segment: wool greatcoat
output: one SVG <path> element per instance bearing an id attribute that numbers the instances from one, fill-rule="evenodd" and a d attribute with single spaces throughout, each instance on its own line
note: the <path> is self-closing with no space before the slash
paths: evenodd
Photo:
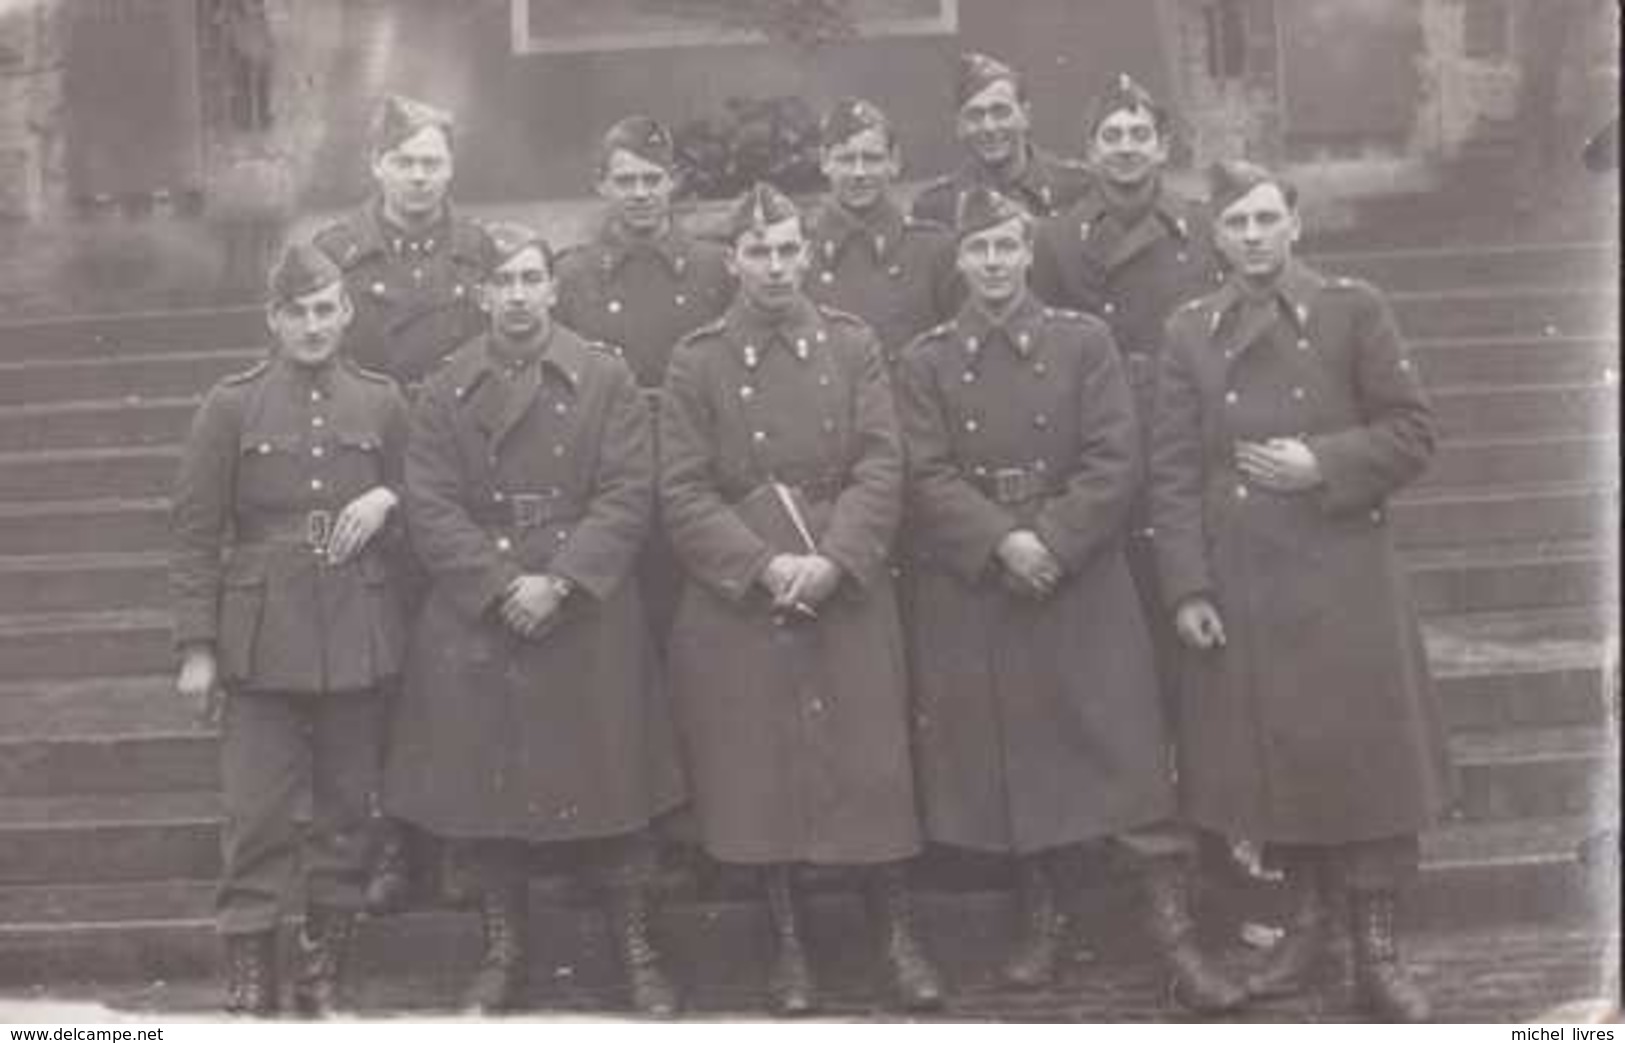
<path id="1" fill-rule="evenodd" d="M 909 760 L 903 649 L 887 555 L 902 504 L 903 459 L 881 350 L 869 327 L 845 313 L 822 309 L 803 299 L 775 323 L 738 300 L 718 322 L 690 334 L 673 354 L 662 412 L 662 517 L 688 574 L 667 657 L 694 796 L 700 840 L 709 854 L 725 862 L 875 863 L 908 857 L 920 846 Z M 775 550 L 800 553 L 805 547 L 773 547 L 735 508 L 773 478 L 795 489 L 817 549 L 841 568 L 840 584 L 812 621 L 776 623 L 758 579 Z"/>
<path id="2" fill-rule="evenodd" d="M 1003 179 L 973 156 L 968 156 L 957 170 L 926 183 L 914 198 L 910 211 L 914 218 L 952 228 L 955 224 L 959 199 L 973 187 L 983 186 L 991 188 L 1021 204 L 1035 218 L 1043 219 L 1066 209 L 1090 189 L 1094 177 L 1084 164 L 1074 159 L 1064 158 L 1029 144 L 1026 162 L 1020 174 L 1012 180 Z"/>
<path id="3" fill-rule="evenodd" d="M 1149 639 L 1121 547 L 1140 470 L 1132 396 L 1108 328 L 1096 318 L 1044 306 L 1028 294 L 1001 322 L 970 301 L 954 320 L 925 334 L 906 350 L 899 374 L 898 405 L 908 450 L 910 538 L 916 559 L 910 608 L 917 774 L 928 839 L 976 849 L 1025 853 L 1119 833 L 1164 820 L 1175 806 Z M 1032 529 L 1064 566 L 1064 578 L 1051 596 L 1039 601 L 1007 590 L 994 551 L 1008 532 Z"/>
<path id="4" fill-rule="evenodd" d="M 1448 800 L 1448 771 L 1441 724 L 1429 684 L 1420 633 L 1390 529 L 1389 498 L 1422 473 L 1435 447 L 1435 425 L 1417 365 L 1407 356 L 1390 309 L 1375 288 L 1358 280 L 1327 278 L 1293 261 L 1264 302 L 1250 301 L 1234 281 L 1179 310 L 1169 320 L 1153 430 L 1152 496 L 1157 558 L 1168 612 L 1197 594 L 1213 599 L 1224 621 L 1224 647 L 1185 655 L 1180 719 L 1182 808 L 1194 823 L 1223 833 L 1285 843 L 1331 844 L 1414 834 L 1434 822 Z M 1306 492 L 1278 494 L 1246 480 L 1233 463 L 1236 442 L 1302 437 L 1316 457 L 1325 482 Z"/>
<path id="5" fill-rule="evenodd" d="M 573 840 L 630 833 L 679 802 L 683 792 L 669 714 L 658 687 L 636 584 L 626 581 L 647 528 L 654 490 L 649 414 L 627 366 L 612 351 L 554 324 L 540 358 L 522 364 L 501 359 L 484 336 L 465 343 L 427 383 L 413 413 L 406 465 L 408 522 L 432 586 L 415 628 L 402 697 L 394 715 L 385 793 L 388 812 L 443 836 L 466 839 Z M 496 615 L 501 593 L 522 573 L 551 573 L 575 584 L 555 625 L 537 637 L 519 638 Z"/>

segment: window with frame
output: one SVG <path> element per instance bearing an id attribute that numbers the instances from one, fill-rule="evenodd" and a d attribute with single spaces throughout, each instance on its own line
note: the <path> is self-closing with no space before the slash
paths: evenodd
<path id="1" fill-rule="evenodd" d="M 1215 80 L 1239 80 L 1245 76 L 1247 69 L 1248 35 L 1249 28 L 1245 0 L 1210 0 L 1203 9 L 1204 27 L 1207 50 L 1207 69 L 1209 77 Z"/>

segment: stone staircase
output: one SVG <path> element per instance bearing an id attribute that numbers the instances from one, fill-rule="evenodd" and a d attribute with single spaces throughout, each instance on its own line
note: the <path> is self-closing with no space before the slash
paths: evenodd
<path id="1" fill-rule="evenodd" d="M 0 328 L 0 980 L 25 983 L 208 975 L 216 953 L 209 925 L 210 883 L 217 866 L 217 738 L 193 725 L 173 695 L 165 587 L 166 495 L 189 418 L 204 387 L 257 358 L 263 320 L 251 309 L 37 322 Z M 1576 854 L 1583 837 L 1613 816 L 1615 635 L 1619 344 L 1613 243 L 1385 250 L 1322 256 L 1321 267 L 1397 289 L 1391 297 L 1435 395 L 1446 442 L 1427 478 L 1393 507 L 1394 525 L 1409 562 L 1462 786 L 1454 818 L 1427 839 L 1424 881 L 1407 911 L 1414 923 L 1452 929 L 1498 924 L 1576 924 L 1615 913 L 1612 883 L 1591 887 Z M 726 876 L 674 871 L 668 925 L 674 950 L 720 978 L 760 966 L 754 904 Z M 938 857 L 923 869 L 927 933 L 974 954 L 1002 931 L 1004 899 L 988 869 Z M 367 931 L 368 959 L 406 972 L 467 966 L 476 945 L 472 918 L 427 911 L 394 918 Z M 544 877 L 537 885 L 544 943 L 583 975 L 613 980 L 601 932 L 571 887 Z M 1109 874 L 1084 899 L 1104 919 L 1122 915 L 1124 880 Z M 850 893 L 831 882 L 819 918 L 857 928 Z"/>

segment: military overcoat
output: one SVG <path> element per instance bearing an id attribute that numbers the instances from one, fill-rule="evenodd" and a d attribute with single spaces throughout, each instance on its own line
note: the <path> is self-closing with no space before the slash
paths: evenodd
<path id="1" fill-rule="evenodd" d="M 171 571 L 176 643 L 213 642 L 224 682 L 234 688 L 297 693 L 351 692 L 376 686 L 398 673 L 406 643 L 396 573 L 400 526 L 394 519 L 363 550 L 341 565 L 329 565 L 321 552 L 340 512 L 354 497 L 382 485 L 400 492 L 407 424 L 405 403 L 393 381 L 338 359 L 313 370 L 273 355 L 268 361 L 219 383 L 205 397 L 187 438 L 174 495 L 172 529 L 175 547 Z"/>
<path id="2" fill-rule="evenodd" d="M 899 374 L 898 404 L 909 455 L 912 568 L 911 625 L 917 776 L 929 839 L 990 851 L 1028 852 L 1125 831 L 1162 820 L 1173 811 L 1173 788 L 1148 636 L 1122 551 L 1126 519 L 1140 470 L 1133 401 L 1107 326 L 1092 317 L 1044 306 L 1028 294 L 1011 315 L 995 322 L 973 301 L 954 320 L 924 335 L 906 351 Z M 1031 528 L 1064 566 L 1064 579 L 1048 598 L 1037 601 L 1009 590 L 994 552 L 1008 532 Z"/>
<path id="3" fill-rule="evenodd" d="M 1013 181 L 1000 178 L 975 157 L 968 157 L 956 171 L 932 180 L 922 187 L 912 203 L 911 213 L 916 219 L 933 222 L 951 228 L 956 222 L 959 198 L 972 187 L 983 186 L 991 188 L 1022 204 L 1034 218 L 1045 218 L 1067 209 L 1088 190 L 1093 180 L 1091 172 L 1079 161 L 1058 156 L 1029 144 L 1027 160 L 1020 174 Z"/>
<path id="4" fill-rule="evenodd" d="M 860 320 L 801 301 L 781 323 L 769 323 L 743 302 L 684 341 L 673 355 L 662 412 L 662 506 L 670 537 L 689 574 L 669 645 L 668 662 L 703 846 L 727 862 L 873 863 L 907 857 L 920 847 L 908 751 L 902 640 L 886 558 L 901 507 L 903 460 L 885 369 L 876 337 Z M 740 516 L 739 505 L 772 478 L 794 488 L 805 505 L 804 519 L 819 551 L 838 565 L 843 578 L 813 620 L 780 625 L 757 581 L 774 551 L 804 551 L 800 546 L 774 548 Z"/>
<path id="5" fill-rule="evenodd" d="M 1251 303 L 1233 282 L 1177 311 L 1170 319 L 1154 420 L 1153 523 L 1165 603 L 1169 611 L 1196 594 L 1213 598 L 1223 617 L 1226 639 L 1223 649 L 1185 654 L 1181 700 L 1181 788 L 1185 812 L 1196 823 L 1225 833 L 1278 842 L 1335 843 L 1415 833 L 1435 820 L 1448 799 L 1449 780 L 1441 727 L 1403 567 L 1393 546 L 1388 500 L 1422 473 L 1434 449 L 1436 428 L 1418 368 L 1405 350 L 1390 309 L 1373 286 L 1354 280 L 1325 277 L 1294 261 L 1266 302 Z M 1324 484 L 1307 492 L 1275 493 L 1245 479 L 1233 463 L 1236 442 L 1303 437 L 1319 462 Z"/>
<path id="6" fill-rule="evenodd" d="M 654 475 L 648 411 L 627 367 L 610 351 L 555 325 L 539 360 L 506 362 L 483 336 L 464 345 L 426 385 L 414 409 L 406 465 L 408 522 L 432 586 L 415 626 L 402 698 L 394 714 L 385 792 L 387 810 L 442 836 L 553 841 L 615 835 L 638 829 L 680 800 L 683 791 L 669 715 L 659 689 L 635 583 L 625 582 L 648 525 Z M 538 637 L 519 638 L 497 616 L 499 597 L 519 574 L 552 573 L 576 584 L 554 627 Z"/>

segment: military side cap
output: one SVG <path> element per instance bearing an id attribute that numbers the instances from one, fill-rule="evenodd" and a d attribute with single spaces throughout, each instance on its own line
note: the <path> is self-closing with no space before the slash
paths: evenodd
<path id="1" fill-rule="evenodd" d="M 879 107 L 864 99 L 848 97 L 838 100 L 824 116 L 820 126 L 821 142 L 826 148 L 837 146 L 866 131 L 879 128 L 885 131 L 889 140 L 891 133 L 889 120 Z"/>
<path id="2" fill-rule="evenodd" d="M 960 56 L 955 83 L 955 107 L 961 106 L 993 84 L 1002 80 L 1009 81 L 1019 94 L 1021 90 L 1020 77 L 1013 68 L 987 54 L 968 52 Z"/>
<path id="3" fill-rule="evenodd" d="M 312 243 L 298 242 L 288 246 L 283 252 L 269 274 L 268 289 L 271 301 L 279 305 L 322 289 L 343 279 L 343 272 L 328 255 Z"/>
<path id="4" fill-rule="evenodd" d="M 434 127 L 443 131 L 449 144 L 452 136 L 453 120 L 449 111 L 396 94 L 389 94 L 383 98 L 374 114 L 369 134 L 370 145 L 375 154 L 392 149 L 427 127 Z"/>
<path id="5" fill-rule="evenodd" d="M 1084 127 L 1086 135 L 1092 135 L 1102 121 L 1116 112 L 1143 110 L 1152 114 L 1159 129 L 1163 129 L 1168 117 L 1168 112 L 1153 95 L 1127 73 L 1119 73 L 1108 88 L 1095 96 L 1086 109 Z"/>
<path id="6" fill-rule="evenodd" d="M 1015 218 L 1027 218 L 1031 216 L 1023 206 L 1014 200 L 988 187 L 978 185 L 964 192 L 958 199 L 955 224 L 957 236 L 961 239 L 1004 223 Z"/>
<path id="7" fill-rule="evenodd" d="M 515 222 L 502 221 L 485 225 L 480 261 L 482 274 L 488 275 L 530 246 L 538 247 L 550 272 L 553 267 L 553 255 L 549 243 L 539 232 L 528 226 Z"/>
<path id="8" fill-rule="evenodd" d="M 1237 159 L 1216 161 L 1208 168 L 1207 177 L 1211 207 L 1216 215 L 1261 185 L 1272 184 L 1278 186 L 1289 207 L 1296 204 L 1297 194 L 1294 186 L 1265 167 L 1250 161 Z"/>
<path id="9" fill-rule="evenodd" d="M 669 130 L 657 120 L 645 115 L 634 115 L 619 120 L 605 134 L 600 145 L 600 163 L 605 165 L 616 150 L 625 150 L 648 162 L 670 169 L 674 163 L 674 144 Z"/>
<path id="10" fill-rule="evenodd" d="M 736 241 L 746 232 L 761 231 L 774 224 L 800 216 L 800 212 L 793 201 L 777 188 L 765 182 L 758 182 L 737 201 L 730 215 L 727 228 L 729 242 Z"/>

